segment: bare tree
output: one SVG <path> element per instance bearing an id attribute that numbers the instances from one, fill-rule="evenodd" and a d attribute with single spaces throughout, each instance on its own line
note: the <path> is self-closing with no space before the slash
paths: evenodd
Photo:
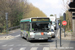
<path id="1" fill-rule="evenodd" d="M 65 11 L 66 15 L 66 19 L 67 23 L 66 30 L 68 30 L 72 29 L 72 13 L 67 10 L 71 8 L 69 8 L 69 3 L 73 0 L 65 0 L 67 1 L 63 0 L 62 0 L 63 4 L 63 10 Z"/>
<path id="2" fill-rule="evenodd" d="M 69 8 L 68 4 L 72 1 L 70 0 L 62 0 L 63 8 L 64 11 L 68 10 Z"/>

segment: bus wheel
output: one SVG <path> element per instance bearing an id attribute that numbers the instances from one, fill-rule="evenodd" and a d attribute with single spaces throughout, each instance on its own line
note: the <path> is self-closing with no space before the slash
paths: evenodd
<path id="1" fill-rule="evenodd" d="M 47 42 L 48 40 L 49 39 L 44 40 Z"/>
<path id="2" fill-rule="evenodd" d="M 26 37 L 27 41 L 30 41 L 28 37 L 29 36 Z"/>
<path id="3" fill-rule="evenodd" d="M 20 35 L 22 38 L 24 38 L 22 31 Z"/>

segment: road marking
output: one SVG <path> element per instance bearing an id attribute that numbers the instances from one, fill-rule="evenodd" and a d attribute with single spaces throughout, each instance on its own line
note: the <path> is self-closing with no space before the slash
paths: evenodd
<path id="1" fill-rule="evenodd" d="M 43 50 L 50 50 L 49 47 L 44 47 Z"/>
<path id="2" fill-rule="evenodd" d="M 13 50 L 13 48 L 8 49 L 11 50 Z"/>
<path id="3" fill-rule="evenodd" d="M 35 46 L 35 44 L 31 44 L 30 46 Z"/>
<path id="4" fill-rule="evenodd" d="M 20 50 L 25 50 L 26 48 L 27 47 L 24 47 L 20 48 Z"/>
<path id="5" fill-rule="evenodd" d="M 1 46 L 3 46 L 3 47 L 7 46 L 7 44 Z"/>
<path id="6" fill-rule="evenodd" d="M 35 46 L 42 46 L 39 44 L 35 44 Z"/>
<path id="7" fill-rule="evenodd" d="M 29 50 L 37 50 L 38 47 L 33 47 Z"/>
<path id="8" fill-rule="evenodd" d="M 23 45 L 21 46 L 27 46 L 27 44 Z"/>
<path id="9" fill-rule="evenodd" d="M 16 45 L 19 46 L 21 46 L 21 44 Z"/>
<path id="10" fill-rule="evenodd" d="M 14 37 L 19 37 L 21 35 L 18 35 Z"/>
<path id="11" fill-rule="evenodd" d="M 14 44 L 10 44 L 12 45 L 7 45 L 10 46 L 14 46 Z"/>

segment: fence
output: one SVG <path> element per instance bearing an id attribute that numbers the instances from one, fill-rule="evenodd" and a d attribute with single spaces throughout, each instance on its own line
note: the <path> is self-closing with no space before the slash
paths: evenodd
<path id="1" fill-rule="evenodd" d="M 20 26 L 16 26 L 14 27 L 8 28 L 9 31 L 12 30 L 20 28 Z"/>
<path id="2" fill-rule="evenodd" d="M 8 32 L 9 31 L 20 28 L 20 26 L 16 26 L 8 28 Z M 2 33 L 3 29 L 3 28 L 0 27 L 0 33 Z"/>

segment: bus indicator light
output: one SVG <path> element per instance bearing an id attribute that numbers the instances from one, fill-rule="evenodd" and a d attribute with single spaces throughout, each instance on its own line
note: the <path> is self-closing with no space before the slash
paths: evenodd
<path id="1" fill-rule="evenodd" d="M 41 31 L 41 35 L 44 35 L 43 31 L 42 33 Z"/>

